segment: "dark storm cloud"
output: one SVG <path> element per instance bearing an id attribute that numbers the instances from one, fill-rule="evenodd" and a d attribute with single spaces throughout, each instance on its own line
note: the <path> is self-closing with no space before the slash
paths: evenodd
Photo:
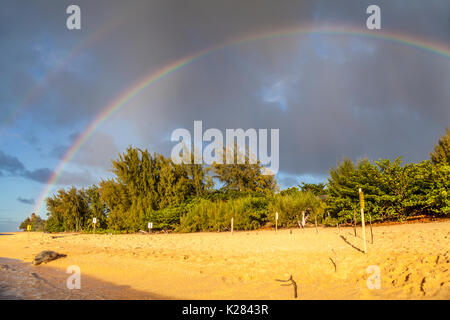
<path id="1" fill-rule="evenodd" d="M 119 129 L 127 125 L 136 130 L 136 136 L 129 133 L 127 144 L 142 144 L 168 156 L 173 145 L 169 140 L 171 130 L 182 127 L 192 130 L 193 120 L 203 120 L 204 128 L 280 128 L 280 170 L 286 174 L 282 181 L 293 184 L 296 175 L 308 174 L 321 176 L 344 155 L 355 158 L 367 156 L 372 159 L 403 155 L 406 161 L 426 159 L 434 144 L 450 122 L 448 103 L 450 99 L 450 60 L 432 53 L 391 42 L 354 36 L 328 36 L 309 35 L 281 39 L 263 40 L 222 50 L 199 60 L 168 76 L 139 95 L 114 117 L 118 128 L 109 134 L 95 134 L 74 159 L 77 164 L 94 167 L 109 167 L 108 159 L 118 152 L 116 144 L 123 136 Z M 57 67 L 59 57 L 64 57 L 72 47 L 84 41 L 104 24 L 120 20 L 110 31 L 105 33 L 41 84 L 42 89 L 30 103 L 27 113 L 37 128 L 77 130 L 81 132 L 111 100 L 144 75 L 182 57 L 226 41 L 264 30 L 280 30 L 295 25 L 333 26 L 337 24 L 365 29 L 366 9 L 369 4 L 379 4 L 382 11 L 382 30 L 378 34 L 398 32 L 448 45 L 450 38 L 450 1 L 268 1 L 206 1 L 161 0 L 157 1 L 78 1 L 82 11 L 82 30 L 76 33 L 65 30 L 65 8 L 70 2 L 39 1 L 39 6 L 33 3 L 25 10 L 15 2 L 8 2 L 0 23 L 0 32 L 7 36 L 8 46 L 0 55 L 3 60 L 16 62 L 5 65 L 6 85 L 0 87 L 7 103 L 0 108 L 11 108 L 9 102 L 40 83 L 39 78 Z M 15 170 L 30 179 L 43 182 L 51 173 L 49 169 L 27 170 L 23 167 Z M 53 150 L 53 156 L 61 157 L 70 145 L 62 138 Z M 12 158 L 5 159 L 7 169 L 17 165 Z M 15 16 L 22 16 L 24 21 L 19 25 L 11 23 Z M 25 45 L 22 37 L 32 38 Z"/>
<path id="2" fill-rule="evenodd" d="M 17 157 L 6 154 L 0 150 L 0 170 L 2 170 L 2 173 L 6 173 L 11 176 L 18 176 L 38 182 L 45 183 L 51 175 L 51 170 L 47 168 L 43 168 L 34 170 L 27 170 L 24 165 Z"/>
<path id="3" fill-rule="evenodd" d="M 280 128 L 281 170 L 297 174 L 305 173 L 323 174 L 344 155 L 354 158 L 367 156 L 373 159 L 403 155 L 408 162 L 426 159 L 438 137 L 449 122 L 449 111 L 447 104 L 450 98 L 446 85 L 450 82 L 450 67 L 447 60 L 435 55 L 418 51 L 409 56 L 410 49 L 364 39 L 354 39 L 355 44 L 345 38 L 313 37 L 294 41 L 290 47 L 287 43 L 280 49 L 267 48 L 264 44 L 255 45 L 252 49 L 280 59 L 268 59 L 254 54 L 252 50 L 239 49 L 234 53 L 240 59 L 237 66 L 233 57 L 222 57 L 222 65 L 213 64 L 220 58 L 205 59 L 204 63 L 188 69 L 168 84 L 178 94 L 165 96 L 161 100 L 153 93 L 146 94 L 141 105 L 132 120 L 149 140 L 164 131 L 168 135 L 175 127 L 184 127 L 192 130 L 193 120 L 203 120 L 204 128 Z M 281 79 L 285 87 L 283 92 L 286 109 L 279 107 L 277 102 L 266 102 L 258 93 L 272 83 L 277 87 Z M 314 49 L 318 42 L 328 43 L 330 47 L 327 51 L 336 56 L 326 57 L 318 56 Z M 164 124 L 174 124 L 165 131 Z M 295 71 L 295 65 L 299 65 L 300 73 Z M 132 114 L 124 111 L 124 117 Z M 245 65 L 245 69 L 240 69 L 240 64 Z"/>
<path id="4" fill-rule="evenodd" d="M 38 168 L 40 169 L 30 170 L 25 170 L 22 174 L 23 177 L 36 182 L 45 183 L 49 180 L 52 174 L 52 170 L 48 168 Z"/>
<path id="5" fill-rule="evenodd" d="M 31 170 L 27 169 L 21 161 L 17 157 L 8 155 L 0 150 L 0 170 L 2 170 L 0 176 L 4 176 L 4 172 L 9 175 L 7 176 L 20 177 L 33 181 L 46 184 L 54 172 L 48 168 L 40 168 Z M 93 176 L 87 169 L 81 172 L 72 172 L 64 171 L 60 174 L 60 178 L 58 180 L 58 184 L 63 185 L 79 185 L 83 186 L 92 184 L 98 181 Z"/>
<path id="6" fill-rule="evenodd" d="M 372 159 L 403 156 L 406 161 L 419 161 L 428 158 L 428 153 L 450 122 L 449 103 L 450 64 L 448 59 L 432 53 L 387 41 L 353 36 L 322 36 L 312 35 L 290 39 L 277 39 L 250 44 L 219 52 L 191 65 L 146 92 L 120 115 L 130 119 L 148 141 L 163 140 L 174 128 L 183 127 L 192 130 L 193 120 L 203 120 L 204 128 L 280 128 L 280 169 L 285 173 L 323 175 L 345 155 L 355 159 L 367 156 Z M 448 25 L 448 2 L 433 2 L 434 6 L 416 2 L 397 1 L 395 5 L 385 2 L 381 3 L 385 34 L 401 30 L 414 36 L 418 20 L 421 29 L 416 35 L 449 44 L 450 32 Z M 334 20 L 340 24 L 365 26 L 365 9 L 369 3 L 341 2 L 326 1 L 314 6 L 315 18 L 332 25 Z M 158 146 L 168 154 L 173 144 L 165 140 L 164 146 Z M 268 21 L 266 28 L 281 27 Z"/>
<path id="7" fill-rule="evenodd" d="M 25 168 L 23 164 L 24 163 L 21 163 L 17 157 L 11 156 L 6 154 L 2 151 L 0 149 L 0 172 L 4 171 L 8 173 L 12 173 L 12 174 L 23 171 Z"/>
<path id="8" fill-rule="evenodd" d="M 33 205 L 35 204 L 35 200 L 33 198 L 27 199 L 28 198 L 23 198 L 19 196 L 17 199 L 20 203 L 26 204 Z"/>

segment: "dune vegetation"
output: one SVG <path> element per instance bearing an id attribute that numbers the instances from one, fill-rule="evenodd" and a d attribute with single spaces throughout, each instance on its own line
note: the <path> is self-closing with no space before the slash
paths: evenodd
<path id="1" fill-rule="evenodd" d="M 298 226 L 305 214 L 309 222 L 332 226 L 342 223 L 354 223 L 355 211 L 359 208 L 358 188 L 362 189 L 365 195 L 366 211 L 373 222 L 400 221 L 416 216 L 448 217 L 450 210 L 450 198 L 448 192 L 450 185 L 450 129 L 438 142 L 428 160 L 417 163 L 403 163 L 401 158 L 373 160 L 361 159 L 355 163 L 352 159 L 345 158 L 329 171 L 327 182 L 323 184 L 311 184 L 303 183 L 299 186 L 280 191 L 273 175 L 264 175 L 264 168 L 260 163 L 250 164 L 246 154 L 246 164 L 213 164 L 209 166 L 194 164 L 177 164 L 162 155 L 130 147 L 111 162 L 114 178 L 101 181 L 96 185 L 83 189 L 71 188 L 67 190 L 62 189 L 46 200 L 48 218 L 45 223 L 39 222 L 40 229 L 50 232 L 73 231 L 89 231 L 93 229 L 93 217 L 97 219 L 96 232 L 135 232 L 147 229 L 147 224 L 152 221 L 154 230 L 169 230 L 183 232 L 230 230 L 230 221 L 233 217 L 235 230 L 251 230 L 275 224 L 275 212 L 279 213 L 278 224 L 282 227 Z M 25 229 L 28 223 L 24 222 L 20 227 Z"/>

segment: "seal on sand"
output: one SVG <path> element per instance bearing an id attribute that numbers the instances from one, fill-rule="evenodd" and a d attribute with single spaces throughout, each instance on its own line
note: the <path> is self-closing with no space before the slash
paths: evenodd
<path id="1" fill-rule="evenodd" d="M 53 260 L 63 257 L 66 257 L 67 255 L 58 253 L 53 251 L 45 250 L 36 255 L 36 256 L 31 264 L 38 265 L 44 262 L 46 263 Z"/>

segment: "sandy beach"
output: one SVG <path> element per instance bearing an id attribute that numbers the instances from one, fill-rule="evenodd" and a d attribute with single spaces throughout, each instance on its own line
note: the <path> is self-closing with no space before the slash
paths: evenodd
<path id="1" fill-rule="evenodd" d="M 318 232 L 313 228 L 271 231 L 273 230 L 227 233 L 104 235 L 78 234 L 13 233 L 0 235 L 0 257 L 9 259 L 0 260 L 0 290 L 4 298 L 39 299 L 294 299 L 293 286 L 283 286 L 276 279 L 285 280 L 292 276 L 298 286 L 298 299 L 450 299 L 450 221 L 438 222 L 374 226 L 374 244 L 370 240 L 370 232 L 367 227 L 367 255 L 362 252 L 361 228 L 357 228 L 357 238 L 351 228 L 319 228 Z M 67 257 L 39 266 L 31 266 L 34 256 L 42 250 L 51 250 L 67 254 Z M 81 273 L 81 290 L 70 290 L 65 287 L 67 277 L 66 268 L 72 265 L 80 266 Z M 380 289 L 368 289 L 367 281 L 373 274 L 366 271 L 370 265 L 380 269 Z"/>

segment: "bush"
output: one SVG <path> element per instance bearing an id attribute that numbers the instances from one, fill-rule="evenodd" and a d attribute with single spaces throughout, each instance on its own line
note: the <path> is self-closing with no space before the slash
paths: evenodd
<path id="1" fill-rule="evenodd" d="M 185 232 L 206 231 L 221 231 L 230 230 L 231 217 L 234 217 L 234 230 L 251 230 L 259 228 L 267 222 L 268 206 L 268 198 L 264 196 L 248 196 L 243 198 L 231 199 L 227 201 L 222 200 L 214 201 L 206 199 L 201 199 L 188 206 L 186 213 L 180 218 L 180 226 L 177 231 Z"/>
<path id="2" fill-rule="evenodd" d="M 316 216 L 319 223 L 322 221 L 325 204 L 317 197 L 313 193 L 308 191 L 309 192 L 295 192 L 275 195 L 269 205 L 270 219 L 271 223 L 275 223 L 275 212 L 278 212 L 278 225 L 286 227 L 290 227 L 297 225 L 297 221 L 301 221 L 302 217 L 302 211 L 306 211 L 305 216 L 309 214 L 309 220 L 313 222 Z"/>
<path id="3" fill-rule="evenodd" d="M 372 163 L 365 159 L 355 164 L 347 159 L 339 163 L 337 167 L 330 170 L 330 177 L 328 183 L 329 197 L 327 201 L 327 210 L 341 223 L 353 220 L 353 210 L 359 210 L 359 198 L 358 189 L 362 188 L 365 198 L 365 210 L 372 215 L 372 221 L 380 221 L 393 220 L 400 221 L 416 215 L 438 215 L 445 216 L 450 213 L 450 199 L 448 193 L 450 186 L 450 166 L 445 164 L 433 164 L 429 161 L 423 161 L 419 163 L 402 164 L 401 157 L 395 160 L 383 159 Z"/>

